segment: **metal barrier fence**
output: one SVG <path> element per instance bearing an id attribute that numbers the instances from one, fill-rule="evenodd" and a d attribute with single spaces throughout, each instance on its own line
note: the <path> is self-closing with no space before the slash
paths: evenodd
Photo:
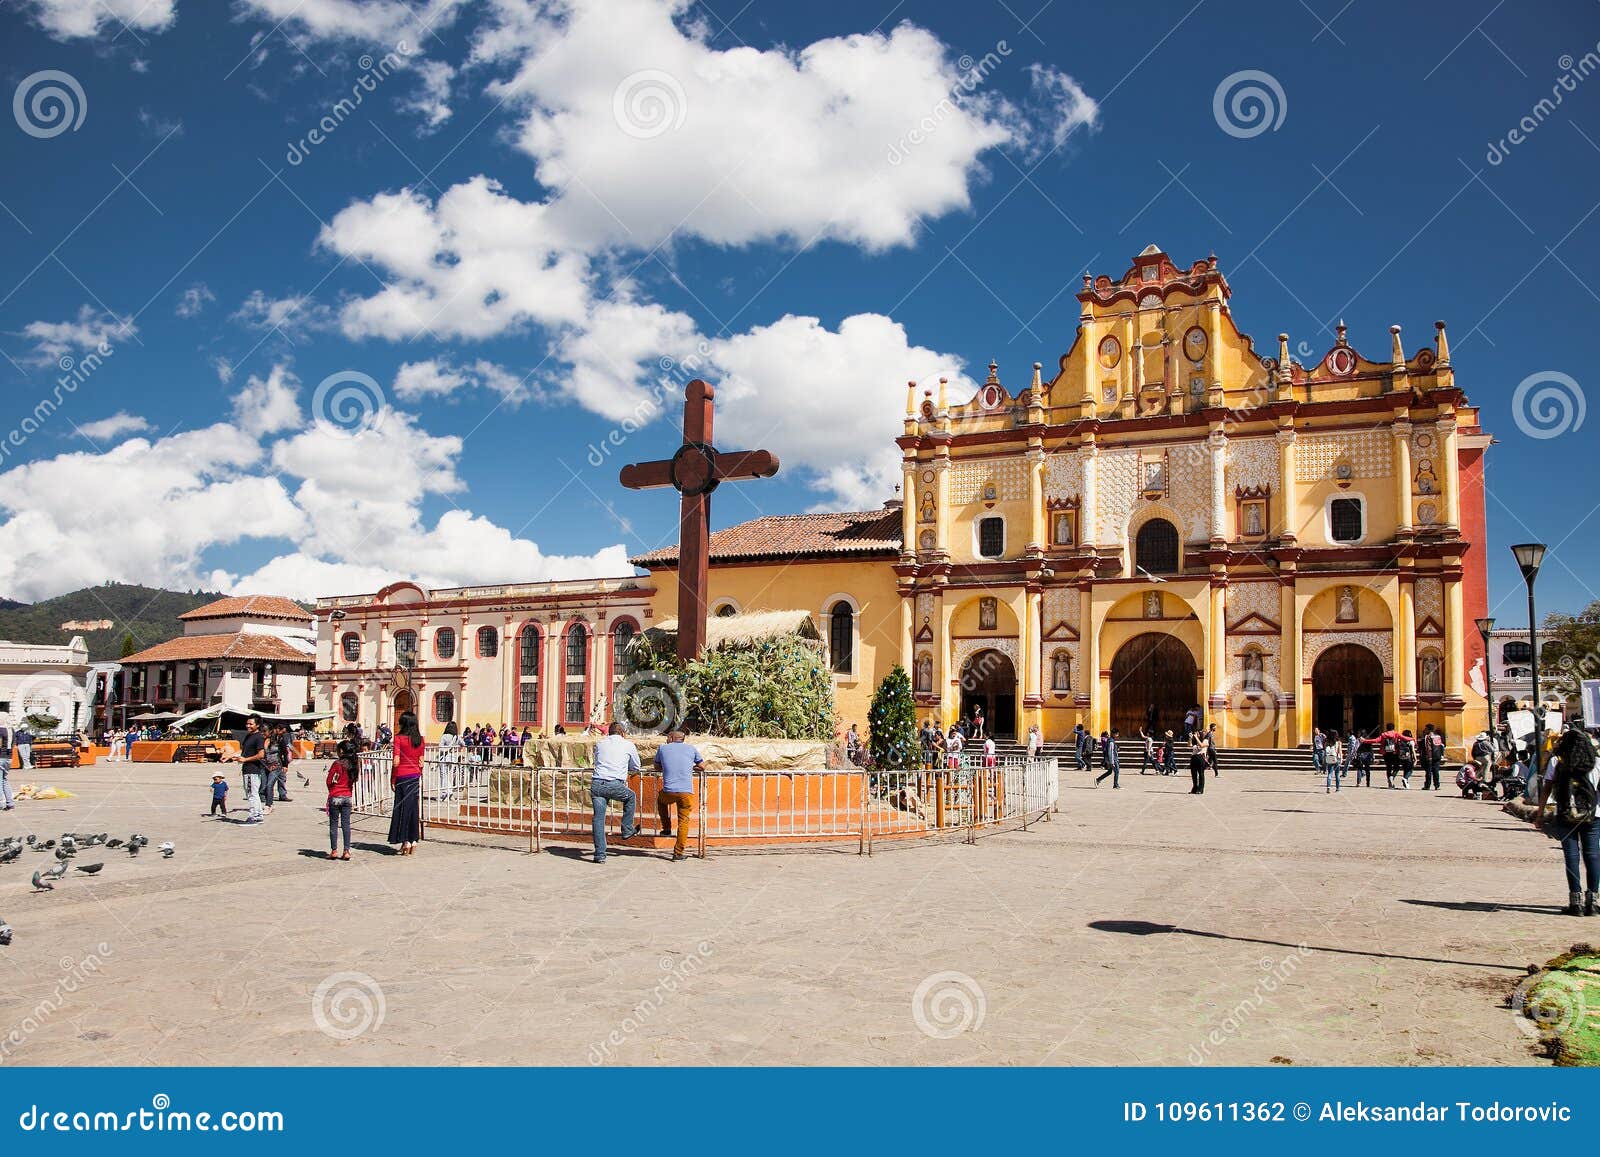
<path id="1" fill-rule="evenodd" d="M 727 770 L 697 774 L 692 834 L 693 849 L 703 857 L 708 843 L 751 846 L 856 841 L 861 852 L 871 853 L 875 841 L 957 834 L 972 842 L 980 830 L 1013 823 L 1025 827 L 1054 810 L 1060 792 L 1057 760 L 1010 757 L 988 765 L 979 757 L 950 768 L 896 772 Z M 423 825 L 527 837 L 532 851 L 546 838 L 568 841 L 593 837 L 592 768 L 526 768 L 501 757 L 497 748 L 431 750 L 422 765 L 421 802 Z M 384 750 L 362 754 L 355 813 L 386 816 L 392 804 L 392 753 Z M 628 778 L 636 797 L 636 824 L 645 836 L 661 835 L 660 774 L 649 768 Z M 623 811 L 614 804 L 604 811 L 608 839 L 620 839 Z"/>

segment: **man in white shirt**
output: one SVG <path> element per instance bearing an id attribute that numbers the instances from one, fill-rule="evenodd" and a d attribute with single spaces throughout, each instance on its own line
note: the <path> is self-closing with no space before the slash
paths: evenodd
<path id="1" fill-rule="evenodd" d="M 622 839 L 630 839 L 640 833 L 635 821 L 637 797 L 627 784 L 628 775 L 641 772 L 641 760 L 635 744 L 624 735 L 622 723 L 612 722 L 607 735 L 596 743 L 594 751 L 594 769 L 591 785 L 593 824 L 594 863 L 604 863 L 607 855 L 605 828 L 606 814 L 609 802 L 615 801 L 623 804 Z"/>

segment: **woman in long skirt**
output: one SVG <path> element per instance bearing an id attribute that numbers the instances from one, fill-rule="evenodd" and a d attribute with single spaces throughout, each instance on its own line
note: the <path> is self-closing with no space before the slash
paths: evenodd
<path id="1" fill-rule="evenodd" d="M 393 803 L 388 843 L 400 845 L 400 855 L 412 855 L 420 836 L 420 786 L 424 743 L 415 713 L 407 712 L 400 716 L 398 730 L 393 739 L 394 760 L 392 773 Z"/>

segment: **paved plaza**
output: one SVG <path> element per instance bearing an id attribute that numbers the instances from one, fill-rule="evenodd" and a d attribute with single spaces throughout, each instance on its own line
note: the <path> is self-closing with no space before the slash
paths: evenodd
<path id="1" fill-rule="evenodd" d="M 96 878 L 73 872 L 50 893 L 32 894 L 28 877 L 52 858 L 30 852 L 0 870 L 0 913 L 15 929 L 15 943 L 0 950 L 0 1049 L 7 1064 L 1029 1064 L 1540 1064 L 1503 1001 L 1523 974 L 1600 927 L 1555 914 L 1563 892 L 1558 848 L 1494 807 L 1443 794 L 1366 789 L 1328 796 L 1309 771 L 1225 774 L 1201 799 L 1188 795 L 1188 777 L 1126 776 L 1122 790 L 1090 789 L 1084 773 L 1065 772 L 1060 814 L 1034 828 L 963 843 L 889 848 L 870 858 L 839 851 L 723 855 L 685 863 L 624 851 L 597 867 L 568 849 L 540 853 L 430 840 L 413 859 L 389 856 L 380 821 L 365 821 L 352 863 L 328 863 L 320 791 L 303 788 L 258 828 L 205 819 L 209 767 L 104 765 L 50 774 L 75 800 L 24 803 L 0 818 L 0 833 L 143 832 L 153 843 L 136 859 L 99 847 L 79 859 L 107 863 Z M 178 845 L 171 861 L 153 850 L 166 838 Z"/>

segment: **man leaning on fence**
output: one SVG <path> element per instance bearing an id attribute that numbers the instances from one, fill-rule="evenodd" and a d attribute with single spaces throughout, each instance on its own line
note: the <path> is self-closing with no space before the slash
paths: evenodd
<path id="1" fill-rule="evenodd" d="M 596 742 L 594 753 L 594 769 L 591 784 L 593 823 L 594 863 L 604 863 L 607 853 L 605 830 L 606 813 L 610 801 L 623 804 L 622 839 L 630 839 L 637 835 L 639 830 L 635 822 L 637 797 L 627 784 L 628 775 L 641 772 L 641 760 L 635 744 L 624 735 L 622 723 L 612 722 L 608 735 Z"/>
<path id="2" fill-rule="evenodd" d="M 655 756 L 655 765 L 662 778 L 657 805 L 663 836 L 674 836 L 671 808 L 676 807 L 676 833 L 672 859 L 679 862 L 685 859 L 689 827 L 693 821 L 696 800 L 694 773 L 705 771 L 703 760 L 698 749 L 686 743 L 684 733 L 676 730 L 669 733 L 667 742 L 659 747 Z"/>

